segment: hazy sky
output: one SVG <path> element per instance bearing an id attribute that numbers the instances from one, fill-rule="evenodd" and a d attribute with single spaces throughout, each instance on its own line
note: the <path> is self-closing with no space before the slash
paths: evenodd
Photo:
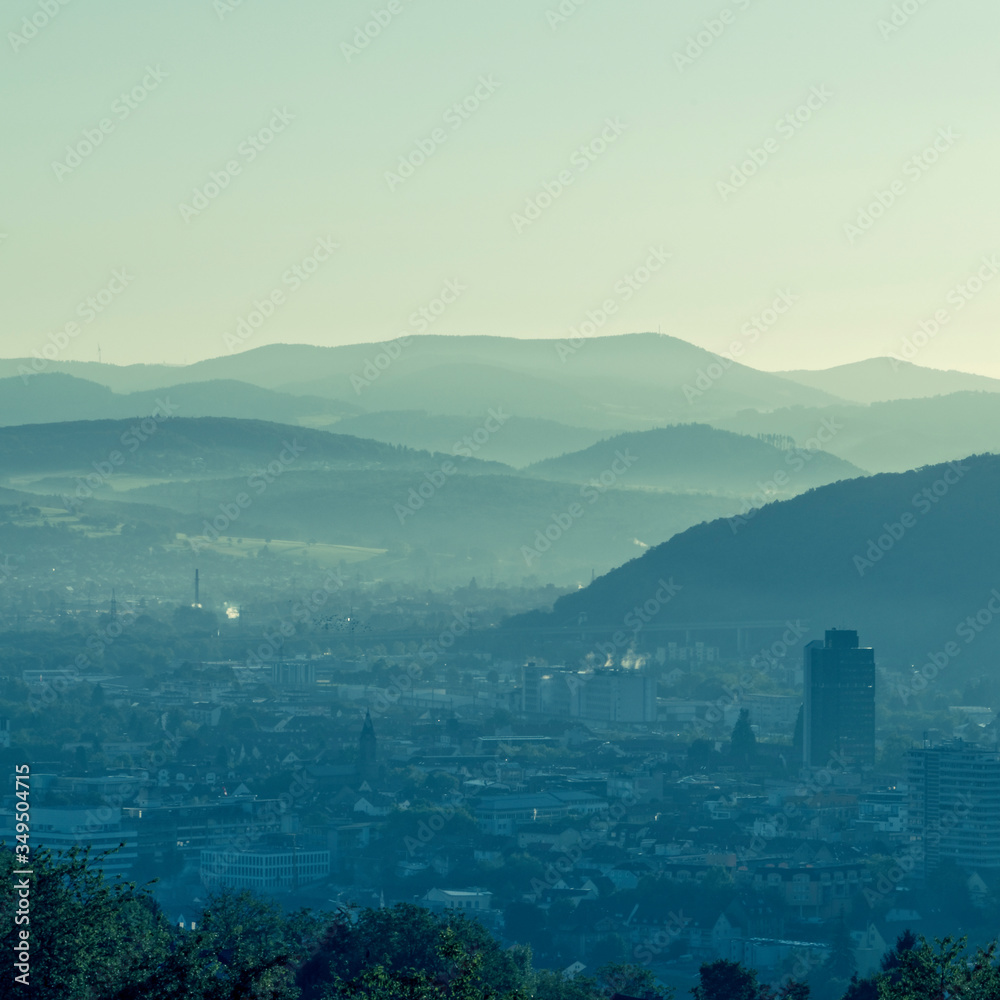
<path id="1" fill-rule="evenodd" d="M 0 14 L 4 197 L 0 217 L 1 354 L 30 356 L 75 321 L 61 358 L 128 362 L 188 362 L 276 341 L 335 344 L 388 339 L 415 329 L 409 317 L 451 287 L 430 332 L 564 338 L 607 299 L 615 308 L 601 332 L 660 330 L 721 352 L 783 291 L 796 301 L 741 357 L 759 368 L 821 367 L 894 352 L 939 310 L 939 330 L 913 355 L 917 363 L 1000 375 L 994 332 L 1000 313 L 1000 280 L 957 290 L 1000 250 L 1000 216 L 996 186 L 999 7 L 989 0 L 835 0 L 721 0 L 656 3 L 639 0 L 336 0 L 185 0 L 181 3 L 10 0 Z M 236 337 L 238 321 L 273 293 L 279 305 L 250 335 Z M 339 244 L 298 288 L 293 272 L 323 239 Z M 434 150 L 408 178 L 386 176 L 421 145 Z M 653 273 L 637 272 L 654 250 L 671 257 Z M 869 225 L 858 213 L 880 193 L 883 201 Z M 765 163 L 755 164 L 729 182 L 750 149 Z M 353 41 L 379 11 L 364 49 Z"/>

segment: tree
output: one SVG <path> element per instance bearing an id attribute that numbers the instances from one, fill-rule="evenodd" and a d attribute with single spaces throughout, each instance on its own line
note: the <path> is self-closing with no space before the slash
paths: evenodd
<path id="1" fill-rule="evenodd" d="M 786 984 L 777 995 L 778 1000 L 809 1000 L 811 994 L 810 989 L 807 983 L 793 980 Z"/>
<path id="2" fill-rule="evenodd" d="M 745 969 L 740 963 L 727 960 L 719 960 L 703 964 L 700 968 L 700 982 L 690 991 L 694 1000 L 763 1000 L 766 996 L 765 988 L 758 984 L 756 971 Z"/>
<path id="3" fill-rule="evenodd" d="M 707 768 L 710 762 L 712 748 L 712 744 L 706 739 L 700 738 L 693 741 L 688 749 L 687 756 L 688 761 L 691 767 L 697 769 Z"/>
<path id="4" fill-rule="evenodd" d="M 843 995 L 842 1000 L 879 1000 L 880 995 L 877 978 L 858 979 L 856 973 L 851 979 L 846 990 Z"/>
<path id="5" fill-rule="evenodd" d="M 995 964 L 995 943 L 985 949 L 980 949 L 971 958 L 965 955 L 966 940 L 949 937 L 935 941 L 936 948 L 922 938 L 917 946 L 899 953 L 899 963 L 890 974 L 879 974 L 878 983 L 880 1000 L 942 1000 L 959 996 L 965 1000 L 990 1000 L 1000 994 L 1000 975 Z"/>
<path id="6" fill-rule="evenodd" d="M 834 926 L 831 941 L 831 952 L 823 967 L 826 974 L 831 978 L 848 982 L 856 971 L 856 961 L 854 953 L 854 945 L 846 924 L 842 918 Z"/>
<path id="7" fill-rule="evenodd" d="M 880 963 L 882 971 L 887 972 L 894 970 L 901 965 L 904 953 L 911 951 L 917 943 L 917 936 L 907 927 L 897 938 L 895 945 L 884 954 Z"/>
<path id="8" fill-rule="evenodd" d="M 624 962 L 610 962 L 598 968 L 595 976 L 596 986 L 601 995 L 609 998 L 617 994 L 633 996 L 643 996 L 648 993 L 660 1000 L 672 1000 L 675 992 L 671 989 L 665 994 L 656 990 L 656 976 L 647 968 Z"/>
<path id="9" fill-rule="evenodd" d="M 496 988 L 484 979 L 482 954 L 471 953 L 462 945 L 453 931 L 449 929 L 444 932 L 436 951 L 434 966 L 439 971 L 431 972 L 426 968 L 395 970 L 380 964 L 366 967 L 349 981 L 338 977 L 323 993 L 324 1000 L 414 1000 L 437 1000 L 442 997 L 448 1000 L 528 1000 L 528 994 L 520 989 Z"/>
<path id="10" fill-rule="evenodd" d="M 502 950 L 496 941 L 482 925 L 456 914 L 445 920 L 414 904 L 398 904 L 390 908 L 362 911 L 355 925 L 336 922 L 330 925 L 322 942 L 301 968 L 298 979 L 305 1000 L 322 996 L 324 985 L 332 979 L 339 983 L 337 997 L 350 996 L 344 984 L 360 983 L 367 972 L 379 966 L 390 980 L 413 970 L 422 970 L 432 982 L 451 975 L 449 962 L 458 961 L 459 952 L 477 959 L 471 973 L 474 985 L 493 989 L 503 995 L 512 993 L 520 987 L 524 978 L 515 956 Z"/>
<path id="11" fill-rule="evenodd" d="M 16 954 L 15 943 L 29 942 L 29 995 L 40 1000 L 142 1000 L 151 996 L 168 1000 L 234 1000 L 250 997 L 290 1000 L 296 994 L 285 954 L 274 951 L 248 955 L 238 964 L 220 958 L 219 940 L 214 933 L 182 931 L 172 925 L 145 887 L 106 877 L 98 865 L 105 856 L 74 849 L 62 856 L 41 848 L 31 854 L 30 923 L 16 925 L 13 905 L 0 909 L 0 945 L 8 956 Z M 19 878 L 12 872 L 23 867 L 13 852 L 0 850 L 0 880 L 13 887 Z"/>
<path id="12" fill-rule="evenodd" d="M 739 764 L 746 766 L 753 762 L 756 757 L 757 748 L 756 737 L 750 724 L 748 709 L 741 709 L 738 719 L 733 728 L 730 741 L 730 747 L 731 757 Z"/>

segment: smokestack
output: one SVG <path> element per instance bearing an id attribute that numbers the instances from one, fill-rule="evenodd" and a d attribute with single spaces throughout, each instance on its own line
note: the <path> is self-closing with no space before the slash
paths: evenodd
<path id="1" fill-rule="evenodd" d="M 199 593 L 200 589 L 199 578 L 199 571 L 197 567 L 195 570 L 194 593 L 194 607 L 200 607 L 200 597 Z"/>

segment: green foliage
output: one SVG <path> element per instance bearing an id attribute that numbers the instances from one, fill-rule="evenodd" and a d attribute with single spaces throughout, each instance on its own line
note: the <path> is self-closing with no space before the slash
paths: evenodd
<path id="1" fill-rule="evenodd" d="M 747 970 L 739 963 L 726 960 L 720 960 L 703 964 L 700 969 L 700 982 L 691 990 L 694 1000 L 766 1000 L 766 988 L 757 982 L 756 970 Z"/>
<path id="2" fill-rule="evenodd" d="M 968 957 L 965 953 L 966 942 L 964 938 L 957 940 L 949 936 L 935 941 L 933 946 L 921 937 L 919 944 L 898 954 L 899 963 L 890 973 L 881 973 L 877 979 L 879 1000 L 943 1000 L 960 996 L 966 1000 L 993 1000 L 1000 995 L 1000 974 L 995 963 L 995 942 Z"/>

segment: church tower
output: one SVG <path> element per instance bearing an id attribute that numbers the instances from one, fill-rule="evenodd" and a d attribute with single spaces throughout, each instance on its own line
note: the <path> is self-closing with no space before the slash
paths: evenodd
<path id="1" fill-rule="evenodd" d="M 369 709 L 367 710 L 359 741 L 358 768 L 360 779 L 371 784 L 377 777 L 378 772 L 377 763 L 377 741 Z"/>

